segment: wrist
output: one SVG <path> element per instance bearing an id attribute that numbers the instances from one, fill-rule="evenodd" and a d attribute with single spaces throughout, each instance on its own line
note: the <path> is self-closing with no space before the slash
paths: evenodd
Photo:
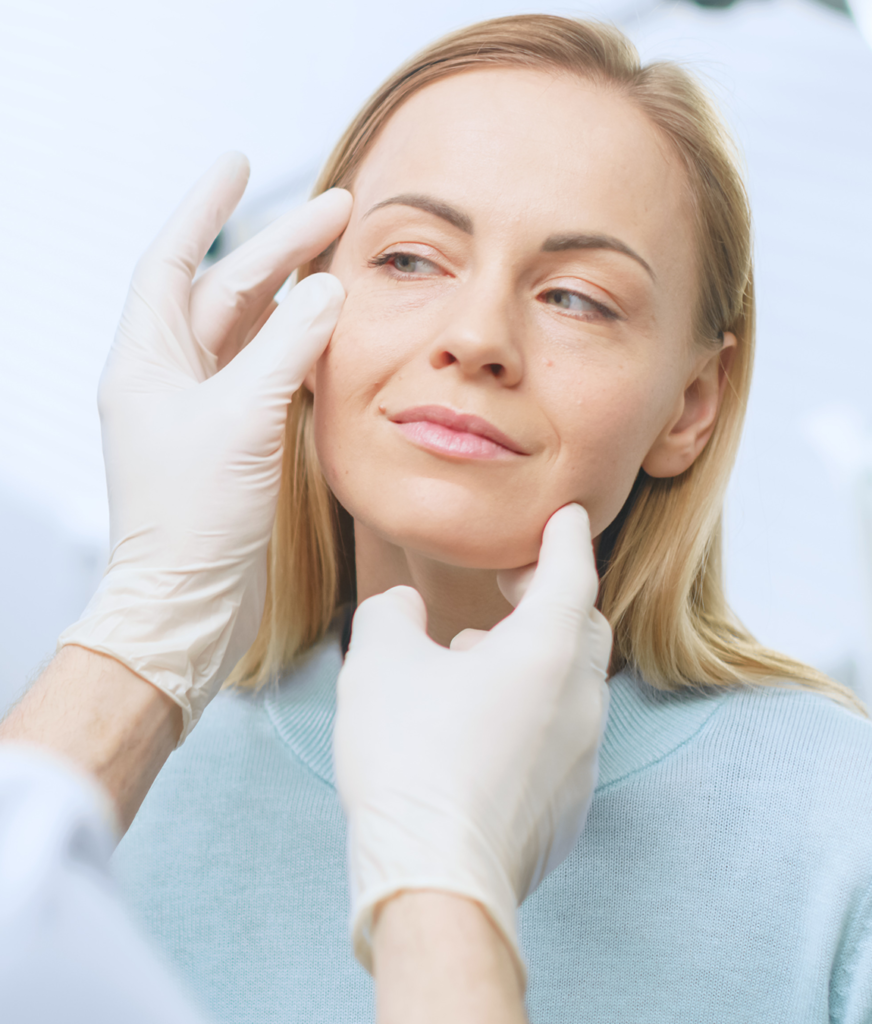
<path id="1" fill-rule="evenodd" d="M 122 832 L 129 825 L 157 773 L 176 744 L 181 730 L 181 710 L 168 696 L 112 658 L 71 644 L 63 649 L 0 726 L 0 740 L 33 744 L 66 758 L 101 784 L 115 805 Z"/>
<path id="2" fill-rule="evenodd" d="M 372 943 L 376 912 L 399 893 L 429 891 L 460 898 L 480 907 L 511 951 L 520 976 L 525 979 L 525 970 L 517 939 L 517 895 L 506 868 L 481 830 L 464 814 L 440 814 L 432 802 L 425 807 L 421 802 L 393 801 L 359 812 L 350 812 L 348 820 L 350 885 L 352 901 L 352 939 L 355 956 L 367 970 L 373 972 Z"/>
<path id="3" fill-rule="evenodd" d="M 456 894 L 426 890 L 404 890 L 380 904 L 374 917 L 373 934 L 374 967 L 380 1024 L 403 1020 L 404 1024 L 451 1020 L 457 1024 L 468 1021 L 480 1024 L 526 1020 L 523 1009 L 524 982 L 518 971 L 515 954 L 480 903 Z"/>
<path id="4" fill-rule="evenodd" d="M 120 565 L 109 569 L 78 621 L 63 631 L 58 642 L 59 650 L 73 644 L 115 660 L 164 693 L 182 710 L 181 743 L 188 735 L 212 697 L 257 633 L 263 602 L 258 585 L 247 587 L 244 580 L 221 573 L 169 571 L 146 566 Z"/>

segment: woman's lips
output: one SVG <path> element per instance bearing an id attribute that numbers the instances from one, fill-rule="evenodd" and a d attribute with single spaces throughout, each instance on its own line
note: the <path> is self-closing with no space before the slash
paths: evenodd
<path id="1" fill-rule="evenodd" d="M 422 406 L 408 409 L 398 414 L 390 415 L 389 419 L 396 424 L 407 439 L 416 444 L 436 452 L 462 458 L 485 459 L 504 458 L 508 456 L 526 454 L 514 441 L 487 421 L 477 416 L 459 413 L 442 406 Z"/>

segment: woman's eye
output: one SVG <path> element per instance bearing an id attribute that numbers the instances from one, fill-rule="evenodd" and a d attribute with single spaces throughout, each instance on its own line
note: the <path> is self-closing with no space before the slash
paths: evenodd
<path id="1" fill-rule="evenodd" d="M 389 252 L 369 261 L 371 266 L 389 266 L 398 273 L 404 275 L 431 275 L 439 272 L 439 268 L 431 261 L 417 254 L 404 252 Z"/>
<path id="2" fill-rule="evenodd" d="M 587 314 L 592 314 L 611 319 L 617 319 L 617 315 L 605 306 L 580 293 L 564 289 L 551 289 L 540 295 L 540 301 L 546 304 L 556 306 L 569 312 L 582 315 Z"/>

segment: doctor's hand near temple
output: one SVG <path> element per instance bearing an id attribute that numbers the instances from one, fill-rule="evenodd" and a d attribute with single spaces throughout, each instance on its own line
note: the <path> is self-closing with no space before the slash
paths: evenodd
<path id="1" fill-rule="evenodd" d="M 110 508 L 111 558 L 104 579 L 79 621 L 62 634 L 58 656 L 0 726 L 0 987 L 4 1021 L 193 1021 L 200 1018 L 125 917 L 111 886 L 107 862 L 118 833 L 126 829 L 169 754 L 187 735 L 256 633 L 264 608 L 268 549 L 284 459 L 283 443 L 288 402 L 330 339 L 345 294 L 329 274 L 309 275 L 276 307 L 272 296 L 294 269 L 320 253 L 346 226 L 352 197 L 336 188 L 281 220 L 193 281 L 201 259 L 244 192 L 249 165 L 233 153 L 219 160 L 184 201 L 137 267 L 99 393 Z M 363 602 L 355 616 L 348 655 L 340 676 L 334 747 L 338 787 L 347 816 L 354 953 L 376 977 L 379 1022 L 523 1022 L 525 973 L 515 926 L 516 905 L 569 853 L 583 826 L 596 780 L 598 745 L 606 719 L 611 630 L 594 607 L 597 583 L 586 512 L 567 505 L 546 524 L 538 566 L 501 574 L 500 587 L 517 609 L 488 633 L 464 630 L 446 650 L 427 638 L 424 605 L 411 588 L 396 588 Z"/>

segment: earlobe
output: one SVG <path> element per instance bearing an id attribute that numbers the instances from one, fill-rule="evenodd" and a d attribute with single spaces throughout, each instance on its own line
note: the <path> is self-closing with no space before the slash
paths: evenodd
<path id="1" fill-rule="evenodd" d="M 672 417 L 656 440 L 642 464 L 642 468 L 650 477 L 665 478 L 678 476 L 689 468 L 704 449 L 710 438 L 716 424 L 724 392 L 728 382 L 728 373 L 737 345 L 737 338 L 730 332 L 725 332 L 722 344 L 718 351 L 703 358 L 697 365 L 695 374 L 679 398 Z"/>
<path id="2" fill-rule="evenodd" d="M 316 388 L 317 366 L 317 362 L 310 368 L 303 381 L 303 384 L 314 396 Z"/>

